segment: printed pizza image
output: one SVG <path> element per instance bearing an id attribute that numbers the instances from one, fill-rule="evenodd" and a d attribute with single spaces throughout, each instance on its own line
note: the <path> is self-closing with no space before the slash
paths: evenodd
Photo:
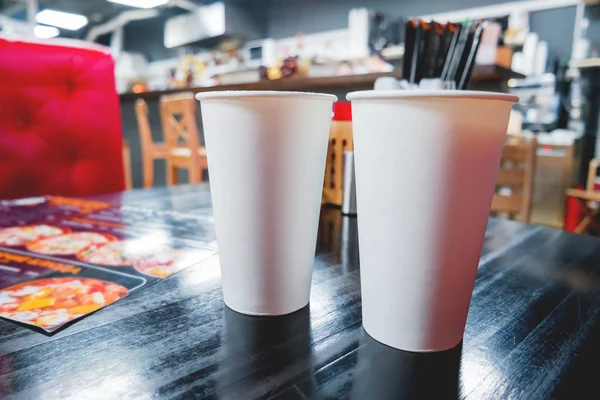
<path id="1" fill-rule="evenodd" d="M 38 326 L 47 329 L 51 329 L 88 314 L 127 296 L 128 292 L 127 288 L 117 284 L 97 279 L 87 278 L 76 278 L 49 278 L 26 282 L 0 290 L 0 316 L 24 323 Z"/>
<path id="2" fill-rule="evenodd" d="M 36 241 L 28 244 L 27 249 L 32 252 L 50 255 L 73 255 L 90 246 L 102 244 L 117 240 L 117 238 L 111 235 L 92 232 L 75 232 Z"/>
<path id="3" fill-rule="evenodd" d="M 195 253 L 182 250 L 166 250 L 162 252 L 137 259 L 134 264 L 135 269 L 144 274 L 160 278 L 165 278 L 178 271 L 191 265 L 197 260 L 194 256 Z"/>
<path id="4" fill-rule="evenodd" d="M 194 251 L 178 250 L 161 247 L 152 247 L 140 240 L 130 240 L 128 241 L 113 242 L 98 246 L 92 246 L 77 253 L 77 257 L 82 261 L 106 266 L 120 267 L 121 266 L 132 266 L 141 273 L 160 278 L 164 278 L 194 263 L 198 259 L 194 257 Z"/>
<path id="5" fill-rule="evenodd" d="M 0 229 L 0 246 L 7 246 L 11 247 L 18 246 L 23 246 L 31 242 L 64 234 L 70 232 L 70 229 L 66 228 L 62 228 L 54 226 L 42 224 L 38 224 L 34 225 L 30 225 Z"/>
<path id="6" fill-rule="evenodd" d="M 77 253 L 77 257 L 82 261 L 106 266 L 129 266 L 134 264 L 136 260 L 148 255 L 157 250 L 138 240 L 123 241 L 113 242 L 97 246 L 91 246 Z"/>

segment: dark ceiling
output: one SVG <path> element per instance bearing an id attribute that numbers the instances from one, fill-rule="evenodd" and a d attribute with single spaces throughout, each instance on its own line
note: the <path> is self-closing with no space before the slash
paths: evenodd
<path id="1" fill-rule="evenodd" d="M 111 18 L 123 10 L 130 7 L 121 6 L 104 0 L 39 0 L 39 9 L 42 10 L 47 8 L 62 11 L 85 15 L 90 21 L 90 23 L 101 23 Z M 24 2 L 9 0 L 3 0 L 0 4 L 3 4 L 3 13 L 17 19 L 26 19 L 26 7 Z"/>
<path id="2" fill-rule="evenodd" d="M 84 37 L 89 28 L 107 21 L 113 18 L 122 11 L 136 9 L 131 7 L 120 5 L 103 0 L 39 0 L 39 10 L 47 9 L 46 8 L 85 15 L 90 21 L 89 25 L 77 32 L 61 31 L 61 36 L 76 37 L 80 38 Z M 0 0 L 0 13 L 19 20 L 26 20 L 26 7 L 24 2 L 17 0 Z M 184 10 L 174 7 L 166 7 L 164 6 L 159 8 L 162 16 L 164 17 L 184 12 Z M 255 3 L 251 0 L 226 0 L 224 2 L 247 6 L 250 6 Z M 200 5 L 212 3 L 217 0 L 187 0 Z"/>

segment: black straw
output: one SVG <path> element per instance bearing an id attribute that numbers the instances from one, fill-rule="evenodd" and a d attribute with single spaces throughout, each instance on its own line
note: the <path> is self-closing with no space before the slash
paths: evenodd
<path id="1" fill-rule="evenodd" d="M 419 57 L 421 49 L 421 45 L 423 33 L 423 29 L 420 23 L 417 23 L 412 59 L 412 63 L 409 82 L 414 84 L 416 82 L 419 64 Z"/>
<path id="2" fill-rule="evenodd" d="M 412 69 L 412 61 L 413 53 L 415 42 L 416 31 L 416 27 L 413 20 L 406 21 L 404 40 L 405 49 L 404 53 L 403 68 L 403 76 L 407 79 L 411 75 Z"/>
<path id="3" fill-rule="evenodd" d="M 441 80 L 446 80 L 447 78 L 451 63 L 452 63 L 452 58 L 455 51 L 459 36 L 462 29 L 462 25 L 456 25 L 454 33 L 453 33 L 449 48 L 441 75 Z"/>
<path id="4" fill-rule="evenodd" d="M 454 82 L 456 89 L 462 90 L 467 87 L 471 78 L 482 35 L 487 25 L 485 21 L 467 21 L 462 24 L 448 23 L 444 25 L 434 21 L 428 22 L 410 19 L 405 26 L 403 72 L 404 77 L 412 84 L 417 84 L 423 79 L 428 78 L 439 79 L 444 82 Z"/>
<path id="5" fill-rule="evenodd" d="M 470 52 L 462 73 L 457 89 L 462 90 L 466 89 L 471 77 L 477 53 L 481 40 L 480 40 L 483 32 L 487 24 L 483 22 L 478 25 L 478 26 L 473 38 L 473 41 L 471 45 Z"/>
<path id="6" fill-rule="evenodd" d="M 462 30 L 453 55 L 447 78 L 447 80 L 452 81 L 456 81 L 457 73 L 462 60 L 469 36 L 470 31 L 473 25 L 473 22 L 470 22 L 465 25 Z"/>

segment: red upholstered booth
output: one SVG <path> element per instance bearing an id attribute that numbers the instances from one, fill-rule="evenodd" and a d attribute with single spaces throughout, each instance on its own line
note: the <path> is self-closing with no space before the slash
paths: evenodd
<path id="1" fill-rule="evenodd" d="M 69 196 L 85 196 L 124 190 L 124 177 L 122 157 L 122 130 L 119 99 L 115 89 L 114 64 L 111 55 L 101 49 L 91 49 L 71 46 L 8 40 L 0 37 L 0 199 L 6 199 L 50 194 Z"/>

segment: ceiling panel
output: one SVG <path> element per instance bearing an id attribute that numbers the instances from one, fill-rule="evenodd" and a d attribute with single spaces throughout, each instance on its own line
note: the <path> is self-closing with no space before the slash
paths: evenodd
<path id="1" fill-rule="evenodd" d="M 115 17 L 121 12 L 127 10 L 135 10 L 136 8 L 130 7 L 109 2 L 105 0 L 39 0 L 39 10 L 50 9 L 74 13 L 84 15 L 89 19 L 90 23 L 87 27 L 76 32 L 72 32 L 61 30 L 61 36 L 74 37 L 84 37 L 87 31 L 91 26 L 103 23 Z M 26 21 L 26 8 L 23 2 L 11 0 L 0 0 L 0 13 L 7 15 L 15 19 Z M 182 10 L 175 8 L 161 7 L 160 10 L 163 15 L 179 14 Z"/>
<path id="2" fill-rule="evenodd" d="M 40 10 L 47 9 L 45 8 L 85 15 L 89 20 L 91 24 L 87 27 L 76 32 L 72 32 L 61 30 L 61 36 L 74 37 L 83 38 L 90 27 L 107 21 L 115 17 L 121 12 L 125 10 L 135 10 L 136 8 L 120 5 L 103 0 L 39 0 L 39 6 Z M 0 0 L 0 13 L 7 14 L 13 18 L 24 21 L 26 18 L 26 11 L 24 2 L 13 0 Z M 246 8 L 264 8 L 264 0 L 222 0 L 226 3 L 233 4 Z M 159 7 L 161 14 L 164 17 L 181 13 L 186 11 L 175 7 Z M 200 5 L 212 3 L 217 0 L 187 0 Z"/>

